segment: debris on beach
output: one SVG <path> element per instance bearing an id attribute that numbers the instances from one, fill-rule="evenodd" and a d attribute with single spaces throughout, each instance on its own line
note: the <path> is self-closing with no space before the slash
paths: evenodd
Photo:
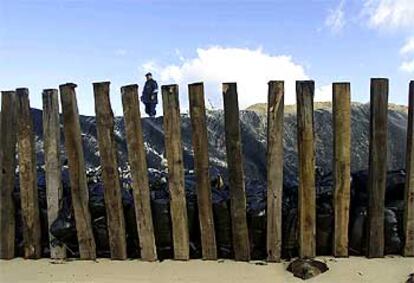
<path id="1" fill-rule="evenodd" d="M 171 218 L 169 206 L 168 173 L 154 168 L 149 168 L 148 172 L 151 202 L 158 256 L 159 260 L 173 258 L 173 248 Z M 385 253 L 389 255 L 401 253 L 403 240 L 402 233 L 405 175 L 405 170 L 388 171 L 386 198 L 384 214 Z M 218 254 L 218 258 L 233 259 L 233 249 L 231 227 L 230 194 L 225 175 L 213 166 L 210 173 L 211 179 L 212 201 Z M 246 178 L 247 216 L 252 260 L 263 260 L 267 259 L 266 248 L 266 182 Z M 332 200 L 333 196 L 333 177 L 331 173 L 317 170 L 316 175 L 317 204 L 316 255 L 329 255 L 332 250 L 333 225 L 334 217 Z M 351 193 L 349 254 L 354 255 L 365 255 L 367 208 L 367 181 L 368 171 L 352 172 Z M 89 204 L 93 231 L 97 244 L 97 257 L 110 257 L 110 253 L 104 199 L 104 193 L 100 167 L 89 167 L 86 172 L 89 191 Z M 62 185 L 63 189 L 62 204 L 58 217 L 51 226 L 51 233 L 55 238 L 51 245 L 65 245 L 69 257 L 75 258 L 79 256 L 76 228 L 71 199 L 68 169 L 65 164 L 62 171 Z M 285 176 L 284 183 L 282 209 L 283 218 L 282 229 L 283 244 L 282 249 L 282 257 L 286 259 L 298 257 L 297 202 L 298 176 Z M 139 258 L 139 242 L 136 223 L 131 175 L 127 166 L 119 169 L 126 228 L 128 258 Z M 190 240 L 190 258 L 201 258 L 201 245 L 198 215 L 196 182 L 193 170 L 185 170 L 185 184 Z M 42 257 L 48 257 L 50 253 L 49 248 L 45 173 L 43 168 L 38 168 L 37 174 L 38 192 L 42 231 Z M 16 210 L 16 255 L 23 256 L 23 237 L 18 173 L 16 175 L 16 186 L 13 194 Z"/>
<path id="2" fill-rule="evenodd" d="M 292 262 L 291 262 L 287 268 L 287 271 L 291 272 L 294 276 L 302 279 L 305 280 L 315 277 L 329 270 L 328 266 L 323 262 L 312 259 L 297 259 Z"/>

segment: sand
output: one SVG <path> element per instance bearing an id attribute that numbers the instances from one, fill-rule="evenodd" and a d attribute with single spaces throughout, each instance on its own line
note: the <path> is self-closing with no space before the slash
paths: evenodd
<path id="1" fill-rule="evenodd" d="M 113 261 L 106 259 L 100 259 L 96 262 L 74 260 L 58 264 L 54 263 L 47 259 L 33 260 L 14 259 L 9 261 L 0 261 L 0 283 L 32 282 L 37 283 L 61 283 L 76 282 L 87 283 L 108 282 L 112 283 L 141 282 L 168 283 L 177 282 L 186 283 L 223 282 L 230 283 L 257 282 L 261 283 L 274 282 L 304 282 L 285 270 L 288 262 L 260 265 L 254 262 L 248 263 L 229 261 L 231 260 L 211 261 L 192 260 L 188 262 L 166 261 L 154 263 L 147 263 L 136 260 L 120 261 Z M 409 274 L 414 272 L 414 258 L 388 257 L 384 259 L 368 259 L 361 257 L 353 257 L 345 259 L 319 258 L 327 263 L 331 270 L 319 276 L 305 282 L 340 283 L 374 282 L 381 283 L 405 282 Z"/>

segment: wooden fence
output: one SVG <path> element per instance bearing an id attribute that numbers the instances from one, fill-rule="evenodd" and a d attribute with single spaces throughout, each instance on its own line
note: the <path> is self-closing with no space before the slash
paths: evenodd
<path id="1" fill-rule="evenodd" d="M 14 257 L 15 230 L 14 209 L 12 195 L 14 184 L 16 143 L 18 155 L 25 258 L 37 258 L 41 257 L 40 228 L 36 175 L 35 144 L 28 89 L 20 88 L 14 91 L 2 91 L 0 167 L 2 171 L 0 175 L 0 259 L 10 259 Z M 62 110 L 66 154 L 68 158 L 71 192 L 81 259 L 96 259 L 95 243 L 88 204 L 88 197 L 75 84 L 67 83 L 56 89 L 48 89 L 43 92 L 43 120 L 45 163 L 49 225 L 56 219 L 62 198 L 61 165 L 59 158 L 60 131 L 59 126 L 59 91 Z M 368 202 L 368 257 L 382 257 L 384 253 L 384 203 L 386 183 L 388 89 L 388 79 L 371 79 Z M 298 81 L 296 85 L 297 95 L 297 136 L 299 161 L 298 224 L 300 257 L 314 257 L 316 253 L 316 217 L 314 116 L 313 109 L 314 81 Z M 126 259 L 125 221 L 123 213 L 114 132 L 114 118 L 109 99 L 109 82 L 93 83 L 99 149 L 103 171 L 103 182 L 111 259 Z M 334 219 L 333 256 L 348 257 L 348 237 L 350 193 L 351 125 L 351 96 L 349 83 L 335 83 L 332 90 L 333 98 L 334 159 L 333 163 L 334 183 Z M 157 260 L 156 248 L 151 210 L 146 158 L 142 133 L 137 84 L 121 87 L 128 150 L 141 258 L 147 261 Z M 174 255 L 177 260 L 189 260 L 189 236 L 185 194 L 179 98 L 177 85 L 162 86 L 166 155 L 168 162 L 168 176 Z M 267 203 L 267 261 L 277 262 L 281 260 L 282 234 L 284 81 L 270 81 L 268 96 Z M 224 83 L 223 90 L 226 148 L 228 164 L 234 256 L 236 260 L 249 261 L 250 249 L 246 215 L 246 202 L 237 87 L 236 83 Z M 211 196 L 204 90 L 202 82 L 189 85 L 189 98 L 202 250 L 202 259 L 217 260 L 217 253 Z M 409 84 L 409 107 L 408 118 L 404 228 L 404 256 L 414 256 L 414 81 Z M 51 258 L 66 258 L 65 248 L 51 246 Z"/>

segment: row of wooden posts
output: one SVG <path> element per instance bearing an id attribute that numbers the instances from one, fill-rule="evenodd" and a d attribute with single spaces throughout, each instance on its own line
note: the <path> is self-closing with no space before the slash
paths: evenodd
<path id="1" fill-rule="evenodd" d="M 12 194 L 14 185 L 16 142 L 18 155 L 25 258 L 37 258 L 41 257 L 40 230 L 33 123 L 30 109 L 28 88 L 20 88 L 13 91 L 2 91 L 0 165 L 2 172 L 0 176 L 0 259 L 14 258 L 15 227 Z M 67 82 L 56 89 L 43 90 L 43 127 L 49 227 L 57 217 L 62 196 L 61 165 L 59 154 L 60 135 L 59 118 L 59 91 L 63 117 L 64 142 L 69 168 L 72 200 L 81 259 L 96 259 L 95 243 L 88 204 L 88 194 L 75 85 Z M 384 255 L 384 203 L 386 183 L 388 86 L 388 79 L 371 79 L 371 95 L 369 157 L 368 257 L 380 257 Z M 298 81 L 296 85 L 297 97 L 297 139 L 299 159 L 299 215 L 299 255 L 303 258 L 316 256 L 315 154 L 313 101 L 314 81 Z M 109 99 L 109 82 L 93 83 L 98 140 L 102 169 L 111 259 L 126 259 L 125 223 L 123 214 L 114 131 L 114 118 Z M 141 258 L 147 261 L 156 261 L 157 256 L 150 202 L 146 157 L 142 132 L 137 85 L 129 85 L 121 88 L 128 152 L 139 237 Z M 333 83 L 334 173 L 334 224 L 333 256 L 343 257 L 348 255 L 348 232 L 350 197 L 351 118 L 350 83 Z M 189 260 L 189 237 L 184 182 L 183 155 L 181 141 L 181 120 L 177 85 L 162 86 L 166 155 L 168 162 L 168 180 L 173 237 L 174 259 Z M 267 253 L 269 261 L 280 261 L 282 242 L 283 143 L 284 81 L 270 81 L 268 99 L 267 207 Z M 246 217 L 246 201 L 241 144 L 237 87 L 236 83 L 223 83 L 223 90 L 226 145 L 231 206 L 233 244 L 235 260 L 250 260 L 249 238 Z M 202 82 L 188 85 L 194 157 L 203 259 L 217 259 L 217 254 L 211 195 L 204 90 Z M 406 164 L 407 175 L 404 226 L 404 255 L 414 257 L 414 83 L 410 82 L 409 91 L 409 104 Z M 51 247 L 51 258 L 65 258 L 65 247 Z"/>

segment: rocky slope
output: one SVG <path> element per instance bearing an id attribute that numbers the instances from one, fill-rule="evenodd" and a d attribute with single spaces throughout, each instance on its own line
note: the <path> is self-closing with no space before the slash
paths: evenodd
<path id="1" fill-rule="evenodd" d="M 266 177 L 266 104 L 255 105 L 240 113 L 241 119 L 242 138 L 246 178 L 264 181 Z M 368 104 L 352 103 L 352 171 L 366 169 L 368 165 L 369 106 Z M 325 173 L 330 172 L 332 167 L 332 115 L 330 103 L 316 103 L 315 107 L 316 153 L 316 165 Z M 388 166 L 389 170 L 404 168 L 405 144 L 407 120 L 407 107 L 390 105 L 389 114 L 389 121 Z M 144 137 L 149 167 L 160 169 L 166 166 L 162 117 L 153 119 L 143 118 Z M 214 110 L 207 113 L 209 148 L 211 166 L 225 172 L 226 162 L 223 111 L 219 110 Z M 291 181 L 296 179 L 297 169 L 296 120 L 295 106 L 286 106 L 284 122 L 284 157 L 285 177 Z M 99 153 L 97 145 L 95 118 L 88 116 L 80 116 L 86 164 L 89 168 L 99 166 Z M 191 123 L 188 115 L 182 114 L 182 139 L 185 167 L 187 169 L 193 169 L 193 156 L 191 141 Z M 118 143 L 119 161 L 119 166 L 125 166 L 127 161 L 127 148 L 125 138 L 124 123 L 122 117 L 116 117 L 116 139 Z M 33 109 L 34 126 L 36 136 L 38 164 L 43 164 L 42 110 Z M 62 156 L 65 161 L 64 150 L 62 141 Z"/>
<path id="2" fill-rule="evenodd" d="M 246 185 L 247 215 L 251 254 L 252 259 L 266 259 L 266 187 L 264 183 L 266 178 L 266 105 L 256 105 L 241 113 L 241 122 L 245 172 L 247 180 Z M 331 174 L 332 147 L 331 104 L 315 104 L 315 117 L 317 161 L 318 168 L 316 208 L 316 240 L 317 254 L 324 255 L 331 254 L 334 217 L 332 202 L 333 183 Z M 294 106 L 287 106 L 284 127 L 284 172 L 285 179 L 282 207 L 282 253 L 285 258 L 297 257 L 298 246 L 297 231 L 297 170 L 296 115 Z M 169 211 L 169 193 L 164 171 L 150 170 L 151 206 L 153 215 L 158 255 L 160 259 L 171 258 L 173 247 L 172 241 L 171 218 Z M 388 172 L 387 183 L 385 218 L 385 254 L 399 254 L 402 246 L 402 220 L 404 203 L 403 196 L 405 176 L 404 172 Z M 349 246 L 350 254 L 355 255 L 365 254 L 366 241 L 367 195 L 367 171 L 353 174 L 349 229 L 350 237 Z M 89 206 L 91 213 L 94 235 L 97 240 L 97 252 L 99 257 L 108 257 L 110 253 L 104 204 L 104 188 L 100 178 L 100 170 L 88 170 Z M 213 212 L 218 250 L 220 258 L 233 258 L 231 230 L 230 195 L 228 186 L 212 186 Z M 352 171 L 367 169 L 368 158 L 369 106 L 354 103 L 352 109 Z M 388 170 L 404 168 L 405 143 L 407 118 L 406 108 L 391 105 L 389 115 L 389 146 Z M 63 174 L 63 207 L 51 230 L 56 239 L 70 247 L 71 256 L 77 257 L 77 247 L 75 223 L 72 216 L 68 174 Z M 225 173 L 226 164 L 225 141 L 223 122 L 223 111 L 208 111 L 208 131 L 211 166 Z M 142 119 L 149 167 L 163 169 L 166 165 L 164 150 L 164 136 L 161 117 L 154 119 Z M 186 173 L 185 186 L 191 246 L 191 257 L 197 258 L 201 257 L 201 246 L 194 175 Z M 122 180 L 122 195 L 126 225 L 128 253 L 129 257 L 137 257 L 138 240 L 132 194 L 130 190 L 130 182 L 127 172 Z M 99 152 L 97 146 L 95 117 L 81 116 L 82 135 L 86 164 L 89 168 L 99 166 Z M 45 181 L 43 171 L 38 170 L 39 201 L 41 214 L 43 255 L 48 257 L 47 209 Z M 182 114 L 182 139 L 185 168 L 192 169 L 193 163 L 191 140 L 191 125 L 188 115 Z M 123 120 L 120 116 L 116 120 L 116 137 L 119 155 L 119 165 L 125 166 L 127 161 L 127 153 Z M 36 132 L 37 154 L 39 165 L 43 164 L 42 141 L 42 114 L 40 110 L 33 109 L 34 127 Z M 20 194 L 17 186 L 13 195 L 17 208 L 16 217 L 17 225 L 16 240 L 17 254 L 22 256 L 23 244 L 21 214 L 19 210 Z M 62 142 L 62 158 L 65 160 Z"/>

